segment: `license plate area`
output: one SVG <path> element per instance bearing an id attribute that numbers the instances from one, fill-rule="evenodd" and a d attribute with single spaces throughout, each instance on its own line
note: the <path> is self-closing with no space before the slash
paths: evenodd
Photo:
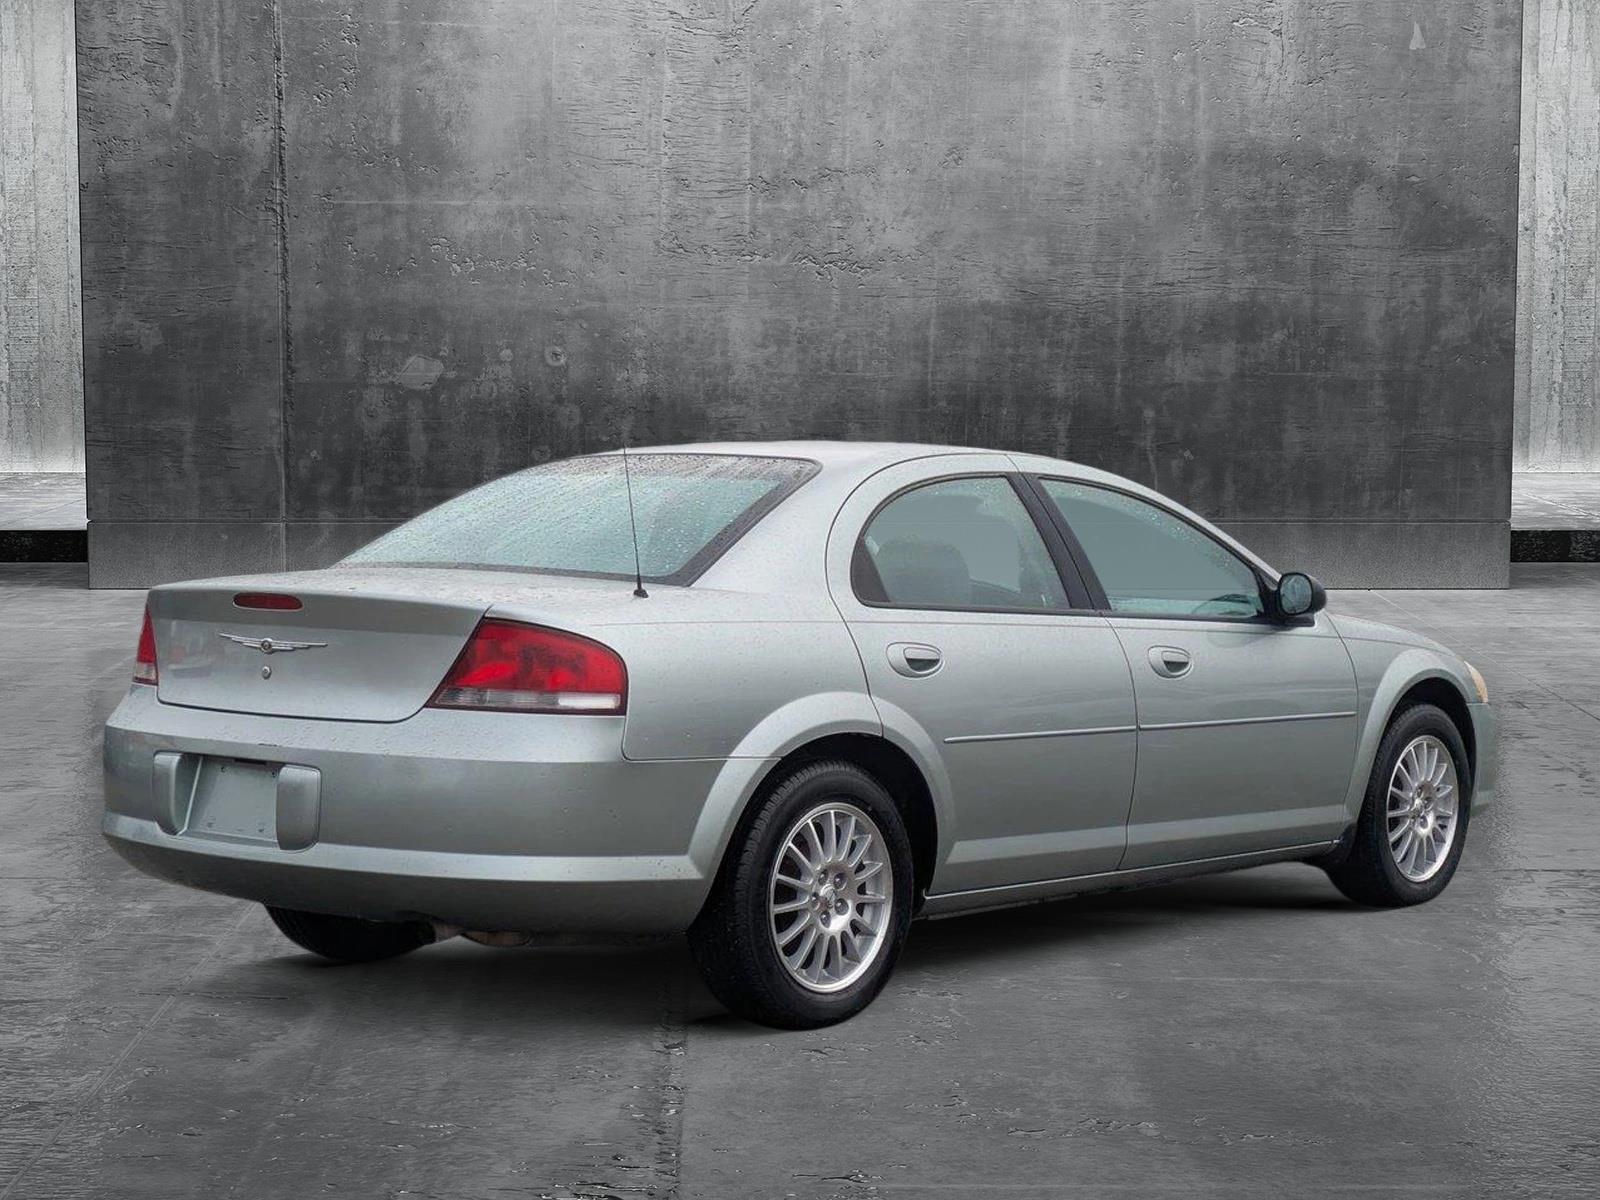
<path id="1" fill-rule="evenodd" d="M 277 809 L 278 765 L 246 760 L 206 756 L 200 759 L 194 783 L 193 799 L 185 832 L 189 836 L 221 840 L 277 844 Z"/>

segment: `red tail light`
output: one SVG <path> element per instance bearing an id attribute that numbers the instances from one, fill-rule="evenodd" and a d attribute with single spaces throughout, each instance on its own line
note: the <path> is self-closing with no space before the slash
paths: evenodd
<path id="1" fill-rule="evenodd" d="M 158 683 L 158 672 L 156 656 L 156 645 L 150 613 L 147 607 L 144 613 L 142 626 L 137 646 L 133 679 L 135 683 L 154 685 Z"/>
<path id="2" fill-rule="evenodd" d="M 258 592 L 244 592 L 236 594 L 233 598 L 234 606 L 243 608 L 288 611 L 297 611 L 303 608 L 302 601 L 297 597 L 285 594 Z"/>
<path id="3" fill-rule="evenodd" d="M 478 626 L 431 700 L 430 707 L 549 713 L 621 714 L 626 711 L 627 683 L 625 663 L 614 651 L 592 640 L 550 629 L 510 621 L 485 619 Z"/>

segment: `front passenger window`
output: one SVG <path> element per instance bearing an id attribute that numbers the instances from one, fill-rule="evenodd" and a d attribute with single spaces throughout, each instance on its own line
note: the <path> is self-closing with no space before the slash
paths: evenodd
<path id="1" fill-rule="evenodd" d="M 1253 617 L 1266 611 L 1253 569 L 1217 541 L 1175 515 L 1135 497 L 1109 489 L 1055 479 L 1041 479 L 1041 486 L 1063 515 L 1082 546 L 1114 612 L 1130 614 Z"/>
<path id="2" fill-rule="evenodd" d="M 941 609 L 1060 610 L 1069 606 L 1059 574 L 1029 514 L 1006 479 L 991 476 L 946 480 L 921 486 L 895 497 L 872 518 L 858 543 L 851 572 L 856 593 L 864 602 L 905 607 Z"/>

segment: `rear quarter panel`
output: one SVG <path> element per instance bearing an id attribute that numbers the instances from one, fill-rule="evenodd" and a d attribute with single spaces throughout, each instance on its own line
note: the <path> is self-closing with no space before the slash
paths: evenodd
<path id="1" fill-rule="evenodd" d="M 622 750 L 630 761 L 718 760 L 720 765 L 705 795 L 689 846 L 689 857 L 706 878 L 713 876 L 740 817 L 778 759 L 816 738 L 845 733 L 879 734 L 883 726 L 866 690 L 863 669 L 854 644 L 831 601 L 826 596 L 793 597 L 702 591 L 694 601 L 680 606 L 692 620 L 665 614 L 663 620 L 596 628 L 586 631 L 615 648 L 629 666 L 629 703 Z"/>
<path id="2" fill-rule="evenodd" d="M 834 605 L 825 594 L 785 596 L 696 587 L 684 589 L 657 588 L 621 614 L 562 625 L 614 648 L 627 663 L 629 693 L 622 752 L 629 760 L 757 758 L 782 755 L 794 739 L 848 731 L 876 732 L 879 727 L 866 694 L 862 667 L 853 643 Z M 493 615 L 539 622 L 542 614 L 512 605 L 496 605 Z"/>

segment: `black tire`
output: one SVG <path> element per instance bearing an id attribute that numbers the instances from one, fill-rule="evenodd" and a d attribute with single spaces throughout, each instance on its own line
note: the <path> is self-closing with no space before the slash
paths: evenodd
<path id="1" fill-rule="evenodd" d="M 805 764 L 779 778 L 754 802 L 736 830 L 704 908 L 689 931 L 690 951 L 710 991 L 731 1011 L 750 1020 L 782 1029 L 816 1028 L 844 1020 L 863 1010 L 884 986 L 904 942 L 915 900 L 912 852 L 902 817 L 891 795 L 872 775 L 845 761 L 828 760 Z M 892 883 L 889 917 L 875 958 L 861 977 L 835 993 L 819 993 L 802 986 L 783 965 L 770 926 L 769 891 L 778 853 L 791 830 L 814 807 L 832 801 L 843 801 L 869 815 L 883 837 Z"/>
<path id="2" fill-rule="evenodd" d="M 1408 906 L 1431 900 L 1446 888 L 1459 863 L 1468 833 L 1473 788 L 1471 769 L 1463 740 L 1453 720 L 1442 710 L 1430 704 L 1416 704 L 1397 713 L 1379 746 L 1361 810 L 1348 851 L 1340 861 L 1323 866 L 1333 883 L 1345 896 L 1358 903 L 1380 907 Z M 1413 739 L 1428 733 L 1442 741 L 1453 758 L 1459 790 L 1457 824 L 1452 845 L 1436 875 L 1417 883 L 1402 874 L 1389 848 L 1387 815 L 1389 782 L 1401 753 Z"/>
<path id="3" fill-rule="evenodd" d="M 330 960 L 347 963 L 371 962 L 401 956 L 435 941 L 432 926 L 422 921 L 396 922 L 377 922 L 348 917 L 279 908 L 267 905 L 267 912 L 280 931 L 301 948 Z"/>

